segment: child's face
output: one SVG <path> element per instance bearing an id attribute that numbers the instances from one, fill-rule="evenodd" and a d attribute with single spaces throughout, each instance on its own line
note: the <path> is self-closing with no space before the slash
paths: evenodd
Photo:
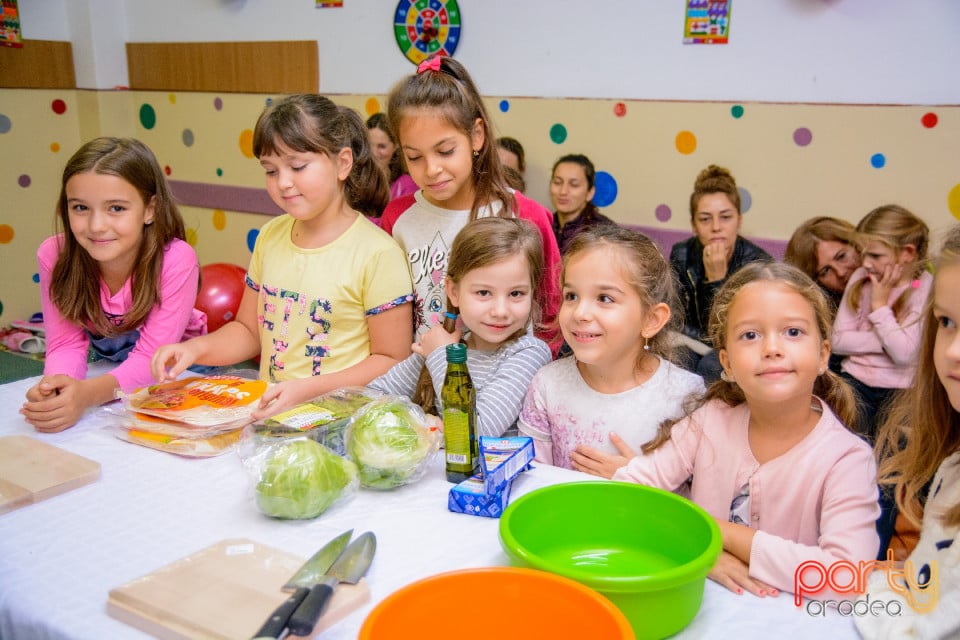
<path id="1" fill-rule="evenodd" d="M 616 248 L 598 247 L 583 251 L 567 259 L 564 270 L 561 307 L 557 316 L 563 336 L 581 364 L 607 369 L 621 363 L 636 363 L 644 344 L 644 333 L 651 337 L 657 333 L 659 318 L 645 307 L 640 296 L 624 276 L 622 265 L 624 258 Z"/>
<path id="2" fill-rule="evenodd" d="M 343 201 L 341 182 L 347 178 L 352 167 L 352 150 L 344 148 L 334 158 L 322 153 L 295 151 L 278 142 L 276 153 L 264 154 L 259 158 L 266 175 L 266 188 L 273 201 L 285 212 L 295 219 L 305 222 L 311 221 L 334 206 L 339 207 Z"/>
<path id="3" fill-rule="evenodd" d="M 871 240 L 864 244 L 862 250 L 862 265 L 868 273 L 878 278 L 883 276 L 885 268 L 898 264 L 906 264 L 914 261 L 914 253 L 911 245 L 901 250 L 896 250 L 878 240 Z M 910 273 L 904 270 L 904 278 L 912 277 Z"/>
<path id="4" fill-rule="evenodd" d="M 715 243 L 723 246 L 728 256 L 732 253 L 742 222 L 742 217 L 726 193 L 719 192 L 706 194 L 700 197 L 696 207 L 692 226 L 694 232 L 705 247 Z"/>
<path id="5" fill-rule="evenodd" d="M 391 141 L 389 136 L 382 130 L 376 127 L 367 130 L 374 158 L 378 165 L 385 169 L 389 169 L 389 164 L 397 146 Z"/>
<path id="6" fill-rule="evenodd" d="M 456 210 L 470 209 L 474 201 L 473 151 L 483 148 L 484 134 L 481 122 L 478 118 L 470 136 L 449 123 L 440 109 L 422 108 L 411 111 L 400 120 L 399 139 L 410 176 L 421 189 L 428 202 L 445 209 Z"/>
<path id="7" fill-rule="evenodd" d="M 459 308 L 460 316 L 464 324 L 471 331 L 470 348 L 492 351 L 509 338 L 526 327 L 531 313 L 532 291 L 530 272 L 526 257 L 520 253 L 507 258 L 467 272 L 458 283 L 447 282 L 447 294 L 453 304 Z"/>
<path id="8" fill-rule="evenodd" d="M 550 186 L 550 195 L 554 208 L 564 219 L 572 219 L 581 213 L 595 193 L 595 188 L 589 188 L 584 167 L 577 163 L 565 162 L 557 165 L 552 176 Z"/>
<path id="9" fill-rule="evenodd" d="M 953 409 L 960 412 L 960 333 L 957 326 L 960 321 L 960 261 L 941 266 L 936 275 L 934 287 L 934 313 L 937 323 L 937 330 L 934 347 L 934 363 L 938 376 L 946 391 Z"/>
<path id="10" fill-rule="evenodd" d="M 144 226 L 153 221 L 155 196 L 146 204 L 137 189 L 124 179 L 115 175 L 88 172 L 73 175 L 68 179 L 65 188 L 70 229 L 79 244 L 100 265 L 101 269 L 125 277 L 131 273 L 142 241 Z"/>
<path id="11" fill-rule="evenodd" d="M 775 405 L 792 400 L 808 402 L 817 376 L 826 369 L 830 345 L 821 338 L 813 307 L 806 299 L 785 283 L 758 281 L 746 285 L 736 293 L 728 311 L 725 345 L 719 352 L 720 361 L 728 377 L 742 389 L 749 403 Z"/>

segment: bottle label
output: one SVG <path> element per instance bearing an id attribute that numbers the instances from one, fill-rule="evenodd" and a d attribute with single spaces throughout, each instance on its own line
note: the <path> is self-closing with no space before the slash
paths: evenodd
<path id="1" fill-rule="evenodd" d="M 461 467 L 466 466 L 472 468 L 470 457 L 471 448 L 469 424 L 469 415 L 462 411 L 455 409 L 444 410 L 444 419 L 445 460 L 448 465 L 457 465 Z"/>

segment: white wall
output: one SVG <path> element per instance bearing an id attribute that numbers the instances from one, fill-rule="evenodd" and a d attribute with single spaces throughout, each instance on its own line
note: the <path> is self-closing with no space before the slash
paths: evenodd
<path id="1" fill-rule="evenodd" d="M 959 0 L 732 0 L 731 40 L 729 45 L 682 45 L 683 0 L 460 0 L 464 31 L 456 56 L 467 65 L 484 95 L 497 96 L 568 97 L 632 99 L 815 102 L 878 104 L 960 104 L 960 84 L 955 79 L 960 47 L 955 28 L 960 22 Z M 208 41 L 317 39 L 320 45 L 320 91 L 335 94 L 381 94 L 412 67 L 395 46 L 392 23 L 396 0 L 344 0 L 343 9 L 315 9 L 313 0 L 68 0 L 89 4 L 91 14 L 124 3 L 126 33 L 116 41 Z M 79 78 L 94 79 L 96 89 L 126 84 L 125 70 L 84 43 L 80 24 L 68 24 L 67 0 L 20 0 L 25 38 L 74 39 Z M 112 44 L 113 54 L 123 56 L 123 46 Z M 103 20 L 117 23 L 116 14 Z"/>

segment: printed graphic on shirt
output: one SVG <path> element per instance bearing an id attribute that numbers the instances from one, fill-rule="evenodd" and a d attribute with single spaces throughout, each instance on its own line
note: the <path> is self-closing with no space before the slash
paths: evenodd
<path id="1" fill-rule="evenodd" d="M 427 328 L 442 323 L 442 317 L 446 307 L 446 299 L 444 285 L 449 249 L 443 237 L 438 232 L 430 243 L 413 248 L 407 252 L 411 268 L 416 298 L 414 316 L 418 335 L 424 333 Z"/>
<path id="2" fill-rule="evenodd" d="M 311 362 L 311 375 L 320 376 L 323 358 L 330 357 L 330 349 L 327 344 L 331 328 L 330 318 L 334 312 L 330 301 L 325 299 L 309 299 L 297 292 L 264 284 L 260 287 L 258 298 L 260 312 L 257 319 L 271 337 L 272 343 L 269 360 L 269 375 L 272 383 L 286 379 L 284 372 L 289 359 L 305 358 Z M 303 353 L 293 353 L 289 348 L 290 344 L 304 344 Z M 298 337 L 294 332 L 301 332 L 305 335 Z"/>

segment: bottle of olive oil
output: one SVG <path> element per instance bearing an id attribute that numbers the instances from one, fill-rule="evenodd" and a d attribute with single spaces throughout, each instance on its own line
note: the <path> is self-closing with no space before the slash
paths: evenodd
<path id="1" fill-rule="evenodd" d="M 447 370 L 441 392 L 441 399 L 443 410 L 442 416 L 444 433 L 446 477 L 448 481 L 458 483 L 479 472 L 479 447 L 476 432 L 476 392 L 466 365 L 467 351 L 465 344 L 456 343 L 446 346 Z"/>

